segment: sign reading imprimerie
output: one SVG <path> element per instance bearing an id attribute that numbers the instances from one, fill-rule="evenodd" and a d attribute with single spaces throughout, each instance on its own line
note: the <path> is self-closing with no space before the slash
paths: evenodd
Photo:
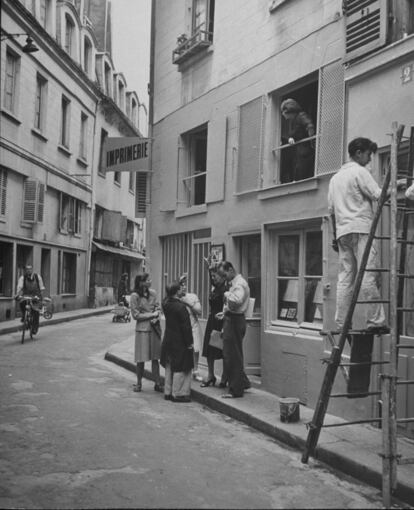
<path id="1" fill-rule="evenodd" d="M 103 148 L 105 171 L 126 171 L 130 172 L 139 171 L 149 171 L 149 165 L 150 139 L 135 137 L 115 137 L 111 138 L 107 137 Z"/>

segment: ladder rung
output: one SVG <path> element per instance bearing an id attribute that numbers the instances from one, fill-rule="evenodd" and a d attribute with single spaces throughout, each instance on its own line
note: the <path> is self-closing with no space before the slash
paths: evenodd
<path id="1" fill-rule="evenodd" d="M 364 272 L 388 272 L 391 270 L 387 268 L 368 268 L 364 270 L 366 271 Z"/>
<path id="2" fill-rule="evenodd" d="M 370 423 L 380 422 L 383 420 L 380 418 L 374 418 L 372 419 L 360 420 L 345 422 L 344 423 L 332 424 L 322 425 L 321 429 L 322 428 L 325 428 L 342 426 L 349 425 L 357 424 Z"/>
<path id="3" fill-rule="evenodd" d="M 382 240 L 389 240 L 392 238 L 389 236 L 375 236 L 375 239 Z M 402 242 L 406 240 L 403 238 L 396 238 L 397 242 Z"/>
<path id="4" fill-rule="evenodd" d="M 352 362 L 340 363 L 340 366 L 358 366 L 377 365 L 388 364 L 391 362 L 387 361 L 373 361 L 369 362 L 367 361 L 365 362 Z"/>
<path id="5" fill-rule="evenodd" d="M 395 346 L 399 349 L 414 349 L 414 345 L 406 345 L 402 344 L 398 344 Z"/>
<path id="6" fill-rule="evenodd" d="M 410 245 L 414 245 L 414 241 L 408 240 L 399 240 L 398 242 L 402 244 Z"/>
<path id="7" fill-rule="evenodd" d="M 403 380 L 401 381 L 397 381 L 396 384 L 399 385 L 405 385 L 414 384 L 414 380 Z"/>
<path id="8" fill-rule="evenodd" d="M 407 274 L 401 273 L 403 274 L 397 274 L 397 277 L 402 278 L 406 278 L 411 279 L 409 278 L 414 278 L 414 274 Z"/>
<path id="9" fill-rule="evenodd" d="M 374 299 L 372 300 L 359 300 L 355 302 L 358 304 L 368 304 L 385 303 L 390 303 L 390 300 Z"/>
<path id="10" fill-rule="evenodd" d="M 414 421 L 414 417 L 409 417 L 411 418 L 401 418 L 396 420 L 397 423 L 413 423 Z"/>
<path id="11" fill-rule="evenodd" d="M 409 308 L 403 307 L 397 307 L 397 311 L 408 312 L 414 312 L 414 308 L 413 307 Z"/>
<path id="12" fill-rule="evenodd" d="M 330 397 L 331 398 L 350 397 L 349 396 L 355 397 L 359 397 L 362 398 L 368 396 L 382 395 L 380 394 L 382 393 L 378 391 L 377 392 L 373 392 L 353 393 L 339 393 L 331 394 Z"/>
<path id="13" fill-rule="evenodd" d="M 399 458 L 397 461 L 398 464 L 401 465 L 414 464 L 414 458 Z"/>

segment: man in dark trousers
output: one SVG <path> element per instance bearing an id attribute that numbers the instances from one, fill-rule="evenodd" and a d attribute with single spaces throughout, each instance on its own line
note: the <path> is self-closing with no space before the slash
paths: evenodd
<path id="1" fill-rule="evenodd" d="M 244 363 L 242 342 L 246 332 L 246 323 L 245 314 L 249 306 L 250 290 L 248 284 L 241 274 L 237 273 L 233 265 L 229 261 L 224 261 L 218 264 L 217 273 L 225 279 L 228 285 L 228 289 L 224 294 L 224 305 L 222 314 L 224 319 L 222 332 L 223 340 L 223 357 L 224 369 L 227 375 L 229 386 L 229 392 L 221 396 L 224 398 L 234 398 L 243 397 L 244 390 L 250 388 L 250 383 L 244 371 Z"/>
<path id="2" fill-rule="evenodd" d="M 45 289 L 42 278 L 39 274 L 33 273 L 33 268 L 31 264 L 26 264 L 24 275 L 20 276 L 17 287 L 16 298 L 23 296 L 29 296 L 33 298 L 37 298 L 40 302 L 43 298 L 43 292 Z M 33 308 L 33 317 L 34 323 L 33 334 L 36 334 L 39 326 L 39 311 L 35 308 Z M 26 301 L 24 300 L 20 300 L 20 307 L 22 314 L 22 321 L 24 320 L 24 316 Z"/>

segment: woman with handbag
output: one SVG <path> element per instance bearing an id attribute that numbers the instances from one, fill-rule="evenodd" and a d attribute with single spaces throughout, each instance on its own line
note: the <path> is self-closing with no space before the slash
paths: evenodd
<path id="1" fill-rule="evenodd" d="M 219 275 L 214 267 L 210 267 L 210 280 L 212 285 L 209 300 L 210 309 L 204 337 L 202 355 L 207 358 L 208 370 L 208 377 L 201 385 L 201 387 L 215 386 L 216 380 L 214 372 L 214 364 L 215 360 L 223 358 L 222 350 L 216 346 L 210 345 L 213 339 L 219 337 L 223 324 L 223 320 L 216 319 L 215 315 L 223 310 L 223 301 L 226 288 L 225 280 Z M 227 382 L 224 370 L 219 387 L 224 388 Z"/>
<path id="2" fill-rule="evenodd" d="M 144 273 L 136 275 L 134 283 L 134 288 L 130 298 L 131 315 L 136 320 L 135 337 L 135 360 L 136 366 L 137 384 L 133 386 L 136 393 L 142 391 L 142 379 L 144 371 L 144 363 L 151 360 L 152 364 L 152 373 L 155 381 L 154 390 L 160 392 L 164 391 L 160 376 L 159 360 L 161 353 L 161 329 L 159 320 L 160 308 L 157 297 L 156 291 L 150 287 L 152 282 L 149 273 Z"/>

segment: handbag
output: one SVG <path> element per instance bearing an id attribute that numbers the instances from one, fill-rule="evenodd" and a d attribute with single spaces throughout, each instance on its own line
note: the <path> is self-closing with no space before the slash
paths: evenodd
<path id="1" fill-rule="evenodd" d="M 223 341 L 222 334 L 221 332 L 216 330 L 212 330 L 210 336 L 209 345 L 218 349 L 222 350 L 223 348 Z"/>

